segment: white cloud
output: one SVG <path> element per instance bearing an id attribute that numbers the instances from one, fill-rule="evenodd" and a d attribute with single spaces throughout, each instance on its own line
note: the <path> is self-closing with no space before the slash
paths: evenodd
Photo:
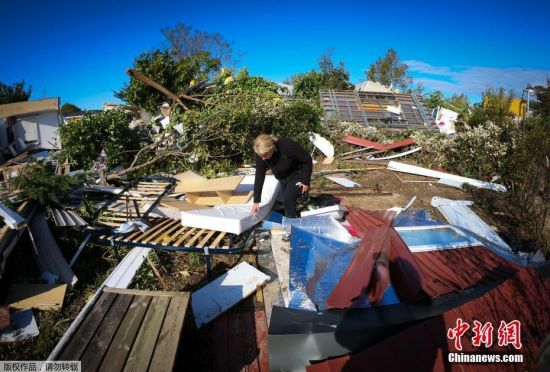
<path id="1" fill-rule="evenodd" d="M 412 60 L 407 61 L 402 62 L 407 64 L 410 70 L 422 73 L 434 75 L 452 76 L 454 74 L 449 67 L 441 66 L 434 66 L 420 61 Z"/>
<path id="2" fill-rule="evenodd" d="M 447 94 L 460 93 L 464 93 L 470 96 L 474 95 L 479 96 L 483 91 L 489 87 L 511 89 L 518 95 L 521 95 L 522 90 L 529 84 L 534 85 L 546 85 L 546 79 L 550 77 L 550 70 L 515 67 L 507 68 L 493 68 L 477 66 L 434 66 L 424 62 L 412 60 L 410 61 L 405 61 L 415 81 L 423 84 L 425 88 L 432 90 L 440 90 Z"/>

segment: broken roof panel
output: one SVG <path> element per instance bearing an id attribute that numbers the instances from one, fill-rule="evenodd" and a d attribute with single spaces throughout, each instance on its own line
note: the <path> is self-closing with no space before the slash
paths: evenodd
<path id="1" fill-rule="evenodd" d="M 533 269 L 522 269 L 517 275 L 481 297 L 466 303 L 457 308 L 446 312 L 439 316 L 426 320 L 380 342 L 354 355 L 348 355 L 306 367 L 308 372 L 324 371 L 365 370 L 366 365 L 372 371 L 385 370 L 460 371 L 501 371 L 505 366 L 507 370 L 535 370 L 536 357 L 540 346 L 550 330 L 550 319 L 547 315 L 550 311 L 550 281 L 540 276 Z M 473 327 L 473 320 L 483 323 L 490 322 L 494 328 L 494 342 L 488 350 L 483 346 L 477 347 L 472 344 L 471 338 L 474 334 L 470 330 L 461 339 L 464 352 L 481 352 L 522 354 L 524 358 L 523 363 L 464 364 L 460 363 L 448 363 L 448 353 L 461 351 L 456 348 L 453 340 L 447 338 L 447 330 L 455 327 L 459 318 Z M 518 319 L 521 323 L 521 334 L 522 346 L 519 351 L 513 345 L 499 346 L 495 335 L 502 321 L 508 323 Z"/>
<path id="2" fill-rule="evenodd" d="M 396 141 L 390 144 L 385 145 L 377 142 L 361 138 L 348 135 L 344 138 L 344 142 L 361 146 L 366 147 L 371 147 L 377 150 L 382 151 L 388 151 L 407 146 L 414 144 L 414 138 L 409 138 L 402 140 Z"/>
<path id="3" fill-rule="evenodd" d="M 395 287 L 399 300 L 408 301 L 420 296 L 425 279 L 412 254 L 400 237 L 390 225 L 396 211 L 383 211 L 367 212 L 358 208 L 349 207 L 349 213 L 348 220 L 363 240 L 351 262 L 327 300 L 327 307 L 332 308 L 347 308 L 363 295 L 368 294 L 370 303 L 377 303 L 381 301 L 384 293 L 395 280 L 399 285 L 399 291 Z"/>
<path id="4" fill-rule="evenodd" d="M 513 275 L 519 268 L 481 246 L 416 252 L 412 252 L 395 229 L 390 226 L 391 220 L 387 215 L 385 221 L 366 211 L 350 206 L 348 220 L 363 240 L 356 254 L 327 301 L 328 308 L 347 308 L 362 295 L 367 293 L 371 302 L 379 302 L 383 291 L 392 284 L 400 301 L 411 301 L 426 296 L 434 297 L 472 287 L 477 285 L 503 281 Z M 376 212 L 380 217 L 382 212 Z"/>
<path id="5" fill-rule="evenodd" d="M 328 117 L 337 117 L 343 121 L 350 121 L 359 122 L 373 126 L 380 126 L 396 128 L 410 128 L 412 127 L 430 129 L 438 129 L 430 125 L 433 123 L 430 112 L 421 96 L 417 96 L 413 94 L 401 94 L 382 92 L 360 92 L 349 90 L 321 90 L 320 93 L 321 104 L 325 111 Z"/>

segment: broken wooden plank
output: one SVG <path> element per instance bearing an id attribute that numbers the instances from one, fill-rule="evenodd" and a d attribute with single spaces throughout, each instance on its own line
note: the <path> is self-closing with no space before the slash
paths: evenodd
<path id="1" fill-rule="evenodd" d="M 71 336 L 69 341 L 67 341 L 63 350 L 59 350 L 60 353 L 57 358 L 59 360 L 80 360 L 81 356 L 89 342 L 92 338 L 100 324 L 116 297 L 116 294 L 103 292 L 88 314 L 82 320 L 78 327 Z"/>
<path id="2" fill-rule="evenodd" d="M 189 199 L 191 203 L 198 205 L 209 206 L 224 204 L 245 204 L 251 199 L 253 195 L 253 191 L 248 192 L 240 193 L 234 193 L 224 197 L 220 197 L 219 192 L 212 193 L 190 194 L 185 194 Z"/>
<path id="3" fill-rule="evenodd" d="M 192 306 L 196 324 L 198 328 L 207 323 L 243 299 L 247 297 L 268 281 L 270 277 L 264 274 L 246 262 L 241 263 L 218 278 L 192 294 Z"/>

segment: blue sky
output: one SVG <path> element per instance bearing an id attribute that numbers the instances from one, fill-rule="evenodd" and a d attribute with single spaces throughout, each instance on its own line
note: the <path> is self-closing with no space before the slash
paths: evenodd
<path id="1" fill-rule="evenodd" d="M 546 1 L 411 1 L 280 1 L 274 2 L 252 1 L 144 1 L 140 0 L 56 1 L 0 0 L 1 33 L 0 39 L 0 81 L 9 84 L 23 79 L 33 87 L 32 99 L 55 96 L 86 109 L 100 108 L 104 102 L 114 102 L 113 91 L 119 89 L 129 79 L 124 70 L 132 65 L 134 58 L 143 51 L 166 46 L 160 29 L 182 22 L 201 30 L 221 33 L 242 55 L 239 66 L 248 68 L 251 73 L 276 81 L 282 81 L 294 74 L 316 68 L 319 56 L 329 48 L 334 50 L 334 59 L 344 61 L 354 83 L 361 82 L 368 66 L 392 47 L 409 66 L 411 75 L 428 90 L 440 89 L 447 94 L 466 93 L 474 101 L 479 100 L 480 93 L 489 86 L 514 89 L 519 96 L 527 83 L 542 85 L 550 75 L 550 2 Z"/>

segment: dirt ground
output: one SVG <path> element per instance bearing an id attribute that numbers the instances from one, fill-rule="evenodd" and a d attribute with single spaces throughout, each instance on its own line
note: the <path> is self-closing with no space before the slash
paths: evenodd
<path id="1" fill-rule="evenodd" d="M 430 212 L 431 217 L 444 220 L 437 210 L 431 206 L 431 200 L 433 196 L 437 196 L 455 200 L 472 200 L 471 195 L 465 191 L 439 184 L 436 179 L 430 179 L 426 177 L 396 172 L 387 170 L 384 163 L 374 165 L 360 161 L 341 163 L 334 165 L 316 165 L 314 172 L 340 171 L 344 172 L 348 169 L 354 170 L 347 174 L 334 174 L 334 176 L 347 178 L 360 184 L 363 187 L 346 188 L 320 176 L 313 176 L 311 195 L 330 194 L 342 198 L 342 204 L 358 207 L 369 210 L 380 210 L 395 207 L 404 207 L 413 197 L 417 197 L 411 208 L 416 209 L 424 209 Z M 490 218 L 490 214 L 481 210 L 474 204 L 471 208 L 482 217 Z M 494 222 L 485 220 L 489 225 Z"/>

